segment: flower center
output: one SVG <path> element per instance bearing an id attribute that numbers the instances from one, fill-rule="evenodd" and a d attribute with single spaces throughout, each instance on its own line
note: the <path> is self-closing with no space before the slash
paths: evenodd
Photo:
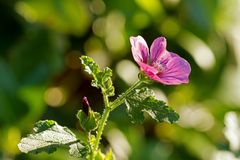
<path id="1" fill-rule="evenodd" d="M 157 69 L 159 73 L 163 71 L 164 70 L 164 66 L 158 61 L 153 63 L 153 67 Z"/>

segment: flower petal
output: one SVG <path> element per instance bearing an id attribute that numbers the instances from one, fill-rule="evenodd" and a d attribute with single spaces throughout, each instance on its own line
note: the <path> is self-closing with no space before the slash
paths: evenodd
<path id="1" fill-rule="evenodd" d="M 159 79 L 157 80 L 160 82 L 167 85 L 175 85 L 184 83 L 188 83 L 189 81 L 189 79 L 188 78 L 191 71 L 191 69 L 190 65 L 187 61 L 176 54 L 174 53 L 172 53 L 168 52 L 171 54 L 171 58 L 168 58 L 169 61 L 168 61 L 164 67 L 164 70 L 158 74 L 157 75 Z"/>
<path id="2" fill-rule="evenodd" d="M 154 67 L 144 63 L 141 63 L 140 61 L 139 65 L 142 71 L 143 71 L 151 78 L 152 75 L 156 75 L 158 72 L 158 70 Z"/>
<path id="3" fill-rule="evenodd" d="M 150 64 L 151 64 L 157 61 L 162 55 L 163 54 L 165 53 L 166 49 L 166 47 L 167 43 L 165 38 L 163 37 L 158 37 L 158 38 L 154 40 L 151 46 L 150 51 Z"/>
<path id="4" fill-rule="evenodd" d="M 146 63 L 146 65 L 148 61 L 149 51 L 146 41 L 140 36 L 136 36 L 138 37 L 130 37 L 130 41 L 132 48 L 131 46 L 133 56 L 135 61 L 140 65 L 139 63 L 141 63 L 139 62 Z"/>

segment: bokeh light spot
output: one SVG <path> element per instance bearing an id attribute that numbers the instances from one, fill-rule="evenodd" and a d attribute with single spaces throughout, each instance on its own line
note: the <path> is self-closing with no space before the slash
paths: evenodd
<path id="1" fill-rule="evenodd" d="M 106 33 L 105 31 L 106 29 L 106 19 L 104 18 L 99 18 L 97 19 L 93 22 L 92 29 L 95 35 L 99 36 L 100 37 L 104 37 Z"/>
<path id="2" fill-rule="evenodd" d="M 177 6 L 180 2 L 180 0 L 163 0 L 164 6 L 169 7 L 167 8 L 172 8 Z"/>
<path id="3" fill-rule="evenodd" d="M 127 160 L 129 155 L 130 155 L 131 151 L 131 147 L 127 140 L 127 139 L 123 133 L 119 130 L 115 128 L 116 129 L 112 129 L 108 132 L 107 136 L 107 140 L 108 139 L 113 150 L 116 156 L 116 159 L 125 160 Z"/>
<path id="4" fill-rule="evenodd" d="M 229 112 L 225 114 L 224 121 L 226 128 L 225 126 L 224 132 L 225 136 L 228 140 L 229 141 L 231 150 L 236 151 L 238 151 L 240 148 L 240 123 L 239 118 L 238 118 L 236 113 L 234 112 Z"/>
<path id="5" fill-rule="evenodd" d="M 152 88 L 152 89 L 154 92 L 156 99 L 158 99 L 167 103 L 168 103 L 168 100 L 166 95 L 161 89 L 157 88 Z"/>
<path id="6" fill-rule="evenodd" d="M 93 0 L 90 5 L 90 8 L 91 12 L 97 15 L 99 15 L 103 13 L 104 13 L 104 12 L 106 8 L 105 4 L 103 0 Z"/>
<path id="7" fill-rule="evenodd" d="M 142 29 L 146 27 L 150 24 L 150 21 L 149 16 L 145 13 L 141 12 L 137 12 L 133 17 L 132 21 L 134 26 L 137 28 Z"/>
<path id="8" fill-rule="evenodd" d="M 200 131 L 206 131 L 210 130 L 213 126 L 215 122 L 214 118 L 210 112 L 206 109 L 202 107 L 197 105 L 194 105 L 190 107 L 182 107 L 179 113 L 181 118 L 180 117 L 179 124 L 183 127 L 189 127 L 194 128 Z"/>
<path id="9" fill-rule="evenodd" d="M 216 151 L 213 153 L 212 160 L 239 160 L 239 158 L 236 158 L 234 154 L 228 151 Z"/>
<path id="10" fill-rule="evenodd" d="M 228 66 L 225 70 L 222 75 L 222 78 L 220 83 L 218 92 L 217 93 L 218 98 L 222 100 L 220 101 L 224 101 L 223 102 L 232 104 L 237 105 L 239 106 L 240 104 L 240 84 L 240 68 L 236 68 L 233 66 Z M 225 98 L 222 98 L 223 97 Z"/>
<path id="11" fill-rule="evenodd" d="M 124 80 L 126 83 L 130 85 L 137 81 L 138 77 L 139 70 L 137 66 L 132 62 L 128 60 L 123 60 L 119 62 L 116 66 L 116 71 L 120 78 Z"/>
<path id="12" fill-rule="evenodd" d="M 94 37 L 90 37 L 85 43 L 84 46 L 84 50 L 85 48 L 86 53 L 97 50 L 102 50 L 103 48 L 103 44 L 102 43 L 98 38 Z"/>
<path id="13" fill-rule="evenodd" d="M 167 36 L 169 37 L 173 37 L 177 35 L 179 33 L 180 29 L 179 25 L 178 24 L 176 19 L 172 18 L 168 17 L 170 18 L 165 19 L 162 23 L 161 27 L 160 28 L 161 33 L 162 33 Z"/>
<path id="14" fill-rule="evenodd" d="M 123 33 L 125 28 L 125 18 L 123 14 L 121 12 L 117 11 L 113 11 L 107 16 L 106 35 L 105 42 L 108 48 L 111 52 L 112 53 L 116 55 L 116 53 L 120 54 L 124 54 L 125 45 L 125 41 Z"/>
<path id="15" fill-rule="evenodd" d="M 19 148 L 18 150 L 17 145 L 19 143 L 21 136 L 20 130 L 19 129 L 15 127 L 12 127 L 5 130 L 6 135 L 2 135 L 2 136 L 6 136 L 3 142 L 3 147 L 5 151 L 9 154 L 13 155 L 19 152 Z"/>
<path id="16" fill-rule="evenodd" d="M 24 2 L 20 1 L 16 3 L 15 8 L 16 12 L 22 16 L 29 22 L 35 22 L 37 20 L 38 16 L 36 12 L 31 6 Z"/>
<path id="17" fill-rule="evenodd" d="M 113 32 L 106 37 L 106 41 L 105 41 L 107 46 L 111 52 L 112 50 L 113 54 L 114 52 L 118 52 L 122 51 L 125 45 L 125 41 L 123 36 L 120 32 L 116 31 L 111 31 Z"/>
<path id="18" fill-rule="evenodd" d="M 64 91 L 61 87 L 50 87 L 52 88 L 48 88 L 45 92 L 44 97 L 45 102 L 50 106 L 55 107 L 59 107 L 63 105 L 65 103 L 66 99 L 66 95 Z"/>
<path id="19" fill-rule="evenodd" d="M 186 32 L 182 32 L 178 39 L 178 43 L 192 55 L 195 61 L 199 66 L 200 67 L 205 70 L 209 70 L 213 68 L 214 67 L 216 62 L 215 57 L 212 51 L 208 46 L 206 43 L 205 43 L 199 38 L 193 34 L 185 31 Z"/>
<path id="20" fill-rule="evenodd" d="M 108 66 L 109 65 L 111 61 L 108 56 L 104 50 L 96 50 L 94 51 L 88 52 L 87 55 L 93 58 L 96 63 L 101 67 L 99 68 L 104 68 Z"/>
<path id="21" fill-rule="evenodd" d="M 155 0 L 146 0 L 148 1 L 144 0 L 135 0 L 135 1 L 139 6 L 152 15 L 155 16 L 161 13 L 163 9 L 162 10 L 162 6 L 160 2 L 161 1 Z"/>

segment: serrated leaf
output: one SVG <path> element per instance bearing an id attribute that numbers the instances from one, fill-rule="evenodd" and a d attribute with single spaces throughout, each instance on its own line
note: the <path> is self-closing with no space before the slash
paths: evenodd
<path id="1" fill-rule="evenodd" d="M 76 143 L 69 146 L 70 147 L 69 151 L 70 155 L 74 157 L 81 158 L 85 157 L 89 154 L 89 150 L 90 150 L 87 146 L 83 147 L 82 144 L 78 143 Z"/>
<path id="2" fill-rule="evenodd" d="M 96 78 L 97 80 L 97 77 L 95 76 L 99 75 L 99 74 L 101 71 L 99 67 L 94 61 L 93 59 L 87 56 L 81 56 L 80 58 L 83 65 L 84 65 L 85 69 L 85 71 L 91 75 L 93 75 L 94 79 Z"/>
<path id="3" fill-rule="evenodd" d="M 179 118 L 179 116 L 176 112 L 166 105 L 166 103 L 162 101 L 158 100 L 154 97 L 154 95 L 153 91 L 147 88 L 141 88 L 143 89 L 139 89 L 135 90 L 135 93 L 131 96 L 126 98 L 125 103 L 127 106 L 127 111 L 133 123 L 142 123 L 144 120 L 144 112 L 148 113 L 152 118 L 159 122 L 167 121 L 168 122 L 172 123 L 176 122 Z"/>
<path id="4" fill-rule="evenodd" d="M 80 125 L 86 132 L 89 132 L 95 130 L 98 126 L 100 118 L 101 117 L 99 113 L 98 112 L 94 112 L 91 110 L 89 111 L 89 115 L 88 115 L 81 110 L 79 110 L 79 112 L 77 114 L 77 118 L 79 119 Z"/>
<path id="5" fill-rule="evenodd" d="M 50 128 L 54 125 L 55 125 L 55 121 L 51 120 L 48 120 L 44 121 L 40 121 L 36 123 L 35 124 L 33 129 L 35 133 L 41 132 Z"/>
<path id="6" fill-rule="evenodd" d="M 145 109 L 144 107 L 144 111 L 148 113 L 152 118 L 159 122 L 167 121 L 171 123 L 172 123 L 176 122 L 179 118 L 179 116 L 174 110 L 167 106 L 165 102 L 156 99 L 152 96 L 150 96 L 143 102 L 146 107 Z"/>
<path id="7" fill-rule="evenodd" d="M 101 77 L 102 77 L 101 82 L 106 94 L 109 96 L 114 96 L 114 87 L 113 87 L 111 78 L 112 74 L 112 70 L 110 68 L 106 67 L 103 71 Z"/>
<path id="8" fill-rule="evenodd" d="M 143 89 L 139 89 L 135 90 L 135 92 L 133 96 L 127 98 L 125 101 L 125 103 L 127 107 L 127 111 L 133 123 L 142 123 L 144 120 L 144 112 L 142 110 L 143 107 L 142 102 L 145 98 L 153 95 L 153 92 L 147 88 L 141 88 Z"/>
<path id="9" fill-rule="evenodd" d="M 84 148 L 84 146 L 79 143 L 77 138 L 76 137 L 67 127 L 63 127 L 59 125 L 54 121 L 50 120 L 46 120 L 44 121 L 40 121 L 36 123 L 34 129 L 34 133 L 30 134 L 26 137 L 21 139 L 21 141 L 18 145 L 19 150 L 25 153 L 32 153 L 36 154 L 42 152 L 52 153 L 53 152 L 59 147 L 68 147 L 72 145 L 77 143 L 78 144 L 78 148 Z"/>
<path id="10" fill-rule="evenodd" d="M 83 65 L 84 65 L 85 69 L 85 71 L 92 75 L 94 79 L 92 80 L 91 84 L 92 86 L 97 88 L 101 88 L 102 92 L 103 92 L 108 96 L 114 96 L 115 94 L 115 90 L 112 84 L 111 75 L 112 77 L 112 71 L 111 69 L 107 67 L 102 71 L 101 70 L 97 64 L 95 63 L 93 59 L 87 56 L 81 56 L 80 58 Z"/>

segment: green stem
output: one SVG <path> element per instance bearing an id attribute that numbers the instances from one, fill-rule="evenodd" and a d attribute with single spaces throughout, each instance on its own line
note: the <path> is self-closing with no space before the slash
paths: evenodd
<path id="1" fill-rule="evenodd" d="M 110 110 L 113 110 L 117 107 L 123 103 L 124 103 L 125 98 L 129 96 L 131 96 L 131 95 L 135 89 L 141 86 L 144 82 L 145 81 L 139 80 L 134 84 L 127 90 L 115 100 L 111 103 L 109 107 L 112 109 Z"/>
<path id="2" fill-rule="evenodd" d="M 95 157 L 98 150 L 102 134 L 108 118 L 110 113 L 110 112 L 123 103 L 126 97 L 131 96 L 131 95 L 135 89 L 141 86 L 144 82 L 143 80 L 139 80 L 115 100 L 111 103 L 109 103 L 108 97 L 103 90 L 103 93 L 102 91 L 103 97 L 105 108 L 103 112 L 102 119 L 101 117 L 100 123 L 98 128 L 95 142 L 93 148 L 90 160 L 95 160 Z"/>
<path id="3" fill-rule="evenodd" d="M 105 107 L 106 108 L 110 107 L 109 106 L 109 102 L 108 97 L 103 90 L 102 95 L 103 93 L 103 99 Z"/>
<path id="4" fill-rule="evenodd" d="M 108 118 L 109 114 L 111 111 L 111 109 L 109 107 L 109 101 L 107 96 L 104 91 L 103 93 L 102 91 L 103 95 L 103 96 L 105 108 L 101 119 L 100 122 L 97 132 L 96 139 L 94 144 L 92 153 L 91 158 L 91 160 L 94 160 L 95 158 L 96 152 L 98 151 L 99 145 L 103 131 L 104 128 L 106 124 L 106 122 Z"/>
<path id="5" fill-rule="evenodd" d="M 104 112 L 103 113 L 102 119 L 101 119 L 99 127 L 97 132 L 96 143 L 95 141 L 94 151 L 97 151 L 98 149 L 99 143 L 101 139 L 101 136 L 103 132 L 104 127 L 106 124 L 106 122 L 108 118 L 110 112 L 111 112 L 110 108 L 105 108 Z"/>

